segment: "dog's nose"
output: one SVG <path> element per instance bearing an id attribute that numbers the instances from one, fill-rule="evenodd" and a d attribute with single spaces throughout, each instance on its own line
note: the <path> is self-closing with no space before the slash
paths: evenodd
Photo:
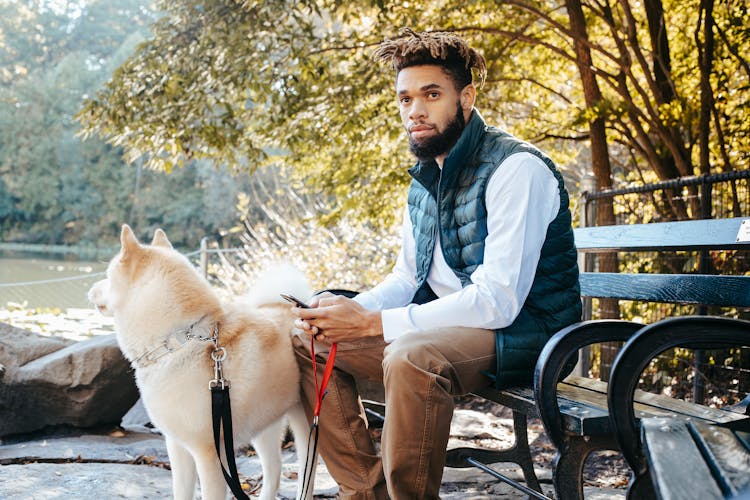
<path id="1" fill-rule="evenodd" d="M 101 280 L 103 281 L 96 282 L 89 290 L 87 294 L 87 299 L 95 308 L 101 312 L 105 312 L 106 308 L 105 301 L 102 291 L 106 280 Z"/>
<path id="2" fill-rule="evenodd" d="M 96 302 L 96 297 L 98 293 L 97 291 L 100 287 L 101 282 L 97 282 L 88 290 L 87 294 L 87 298 L 90 303 L 95 304 Z"/>

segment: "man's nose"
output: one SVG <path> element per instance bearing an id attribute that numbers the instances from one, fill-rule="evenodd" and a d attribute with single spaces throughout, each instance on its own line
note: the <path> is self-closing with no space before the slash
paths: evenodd
<path id="1" fill-rule="evenodd" d="M 409 110 L 409 117 L 410 121 L 414 122 L 419 121 L 424 119 L 428 116 L 426 107 L 424 101 L 420 99 L 415 99 L 412 101 L 412 105 Z"/>

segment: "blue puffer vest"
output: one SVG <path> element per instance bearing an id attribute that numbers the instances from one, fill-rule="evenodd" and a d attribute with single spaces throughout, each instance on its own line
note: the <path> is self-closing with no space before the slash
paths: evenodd
<path id="1" fill-rule="evenodd" d="M 436 298 L 426 283 L 438 234 L 446 261 L 464 286 L 471 283 L 470 275 L 483 261 L 485 239 L 487 235 L 487 215 L 485 203 L 486 186 L 495 169 L 510 155 L 519 152 L 528 152 L 541 158 L 558 180 L 560 199 L 559 212 L 548 228 L 531 290 L 517 318 L 508 327 L 496 330 L 497 371 L 494 375 L 497 388 L 530 383 L 537 356 L 548 338 L 561 328 L 580 320 L 581 308 L 576 249 L 574 245 L 568 194 L 561 176 L 550 159 L 536 148 L 498 129 L 486 125 L 478 112 L 474 110 L 466 128 L 444 162 L 442 172 L 435 161 L 421 162 L 408 171 L 413 178 L 409 192 L 408 203 L 416 244 L 417 281 L 420 286 L 412 302 L 423 303 Z"/>

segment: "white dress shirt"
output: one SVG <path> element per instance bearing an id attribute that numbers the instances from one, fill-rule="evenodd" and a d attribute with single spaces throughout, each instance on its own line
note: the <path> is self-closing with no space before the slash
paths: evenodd
<path id="1" fill-rule="evenodd" d="M 369 310 L 381 311 L 384 339 L 389 342 L 409 333 L 444 327 L 470 327 L 496 329 L 510 325 L 519 313 L 530 290 L 548 227 L 557 215 L 560 202 L 557 180 L 547 166 L 535 155 L 523 152 L 511 155 L 498 166 L 488 183 L 485 195 L 488 234 L 485 243 L 484 261 L 470 276 L 472 283 L 462 288 L 460 281 L 445 261 L 438 237 L 427 281 L 438 298 L 423 305 L 409 304 L 417 289 L 416 274 L 416 250 L 408 208 L 405 210 L 402 233 L 402 247 L 392 272 L 379 284 L 372 289 L 357 296 L 355 300 Z"/>

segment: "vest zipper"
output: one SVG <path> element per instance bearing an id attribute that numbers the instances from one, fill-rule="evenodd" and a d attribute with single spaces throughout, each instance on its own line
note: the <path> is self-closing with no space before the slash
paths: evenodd
<path id="1" fill-rule="evenodd" d="M 441 224 L 440 220 L 441 208 L 441 189 L 443 168 L 440 169 L 436 194 L 436 223 L 433 232 L 436 233 L 433 239 L 433 246 L 425 280 L 426 282 L 430 272 L 432 261 L 434 260 L 435 248 L 437 242 L 439 242 L 442 252 L 441 229 L 440 231 Z"/>

